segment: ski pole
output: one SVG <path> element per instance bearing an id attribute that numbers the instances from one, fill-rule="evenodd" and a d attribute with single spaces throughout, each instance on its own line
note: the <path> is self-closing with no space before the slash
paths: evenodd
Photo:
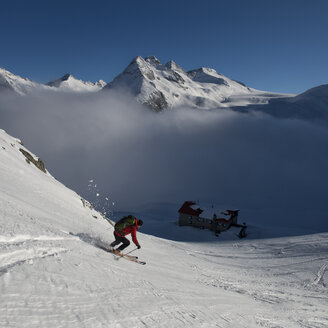
<path id="1" fill-rule="evenodd" d="M 138 249 L 139 248 L 136 248 L 134 249 L 129 252 L 125 254 L 121 254 L 123 255 L 120 257 L 115 257 L 116 260 L 118 260 L 122 257 L 124 257 L 124 256 L 129 254 Z"/>
<path id="2" fill-rule="evenodd" d="M 139 248 L 136 248 L 134 249 L 129 252 L 123 255 L 127 255 L 133 252 Z"/>

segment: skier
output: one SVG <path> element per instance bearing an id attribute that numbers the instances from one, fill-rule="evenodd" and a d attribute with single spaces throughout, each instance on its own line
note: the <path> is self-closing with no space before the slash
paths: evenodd
<path id="1" fill-rule="evenodd" d="M 121 253 L 124 249 L 130 245 L 130 242 L 125 236 L 131 233 L 132 239 L 137 248 L 140 249 L 141 247 L 137 239 L 136 234 L 137 231 L 143 223 L 143 221 L 139 219 L 132 215 L 128 215 L 120 219 L 115 225 L 115 229 L 114 233 L 115 241 L 113 241 L 110 245 L 113 249 L 114 253 Z M 120 244 L 121 243 L 123 244 L 120 246 L 115 250 L 114 247 Z"/>

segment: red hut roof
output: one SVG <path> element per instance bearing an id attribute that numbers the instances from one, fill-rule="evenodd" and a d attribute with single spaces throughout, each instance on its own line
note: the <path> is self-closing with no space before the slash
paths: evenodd
<path id="1" fill-rule="evenodd" d="M 197 217 L 204 211 L 199 208 L 195 209 L 194 209 L 190 206 L 196 205 L 196 203 L 191 201 L 185 201 L 184 203 L 178 211 L 180 213 L 186 214 L 188 215 L 197 216 Z"/>
<path id="2" fill-rule="evenodd" d="M 198 202 L 190 201 L 185 201 L 184 203 L 178 211 L 180 213 L 181 213 L 198 217 L 201 215 L 201 217 L 211 219 L 215 218 L 216 219 L 222 219 L 228 221 L 228 219 L 221 216 L 222 215 L 230 217 L 229 219 L 234 215 L 238 215 L 239 210 L 231 209 L 222 210 L 213 206 L 209 206 L 205 204 L 202 204 L 205 206 L 201 206 Z"/>

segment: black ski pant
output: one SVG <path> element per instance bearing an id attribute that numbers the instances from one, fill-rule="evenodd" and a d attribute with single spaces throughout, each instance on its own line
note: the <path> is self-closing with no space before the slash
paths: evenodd
<path id="1" fill-rule="evenodd" d="M 116 235 L 114 231 L 114 233 L 115 241 L 112 242 L 110 246 L 114 247 L 122 243 L 122 245 L 121 246 L 116 249 L 121 252 L 122 251 L 127 247 L 130 245 L 130 241 L 125 237 Z"/>

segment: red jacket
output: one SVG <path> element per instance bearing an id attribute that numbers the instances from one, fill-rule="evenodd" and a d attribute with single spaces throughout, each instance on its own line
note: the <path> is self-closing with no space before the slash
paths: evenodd
<path id="1" fill-rule="evenodd" d="M 136 223 L 133 225 L 128 226 L 123 229 L 123 236 L 116 230 L 115 229 L 115 234 L 118 236 L 122 237 L 127 235 L 131 233 L 132 239 L 136 246 L 140 245 L 139 244 L 138 239 L 137 241 L 136 233 L 138 229 L 137 226 L 137 220 Z"/>

